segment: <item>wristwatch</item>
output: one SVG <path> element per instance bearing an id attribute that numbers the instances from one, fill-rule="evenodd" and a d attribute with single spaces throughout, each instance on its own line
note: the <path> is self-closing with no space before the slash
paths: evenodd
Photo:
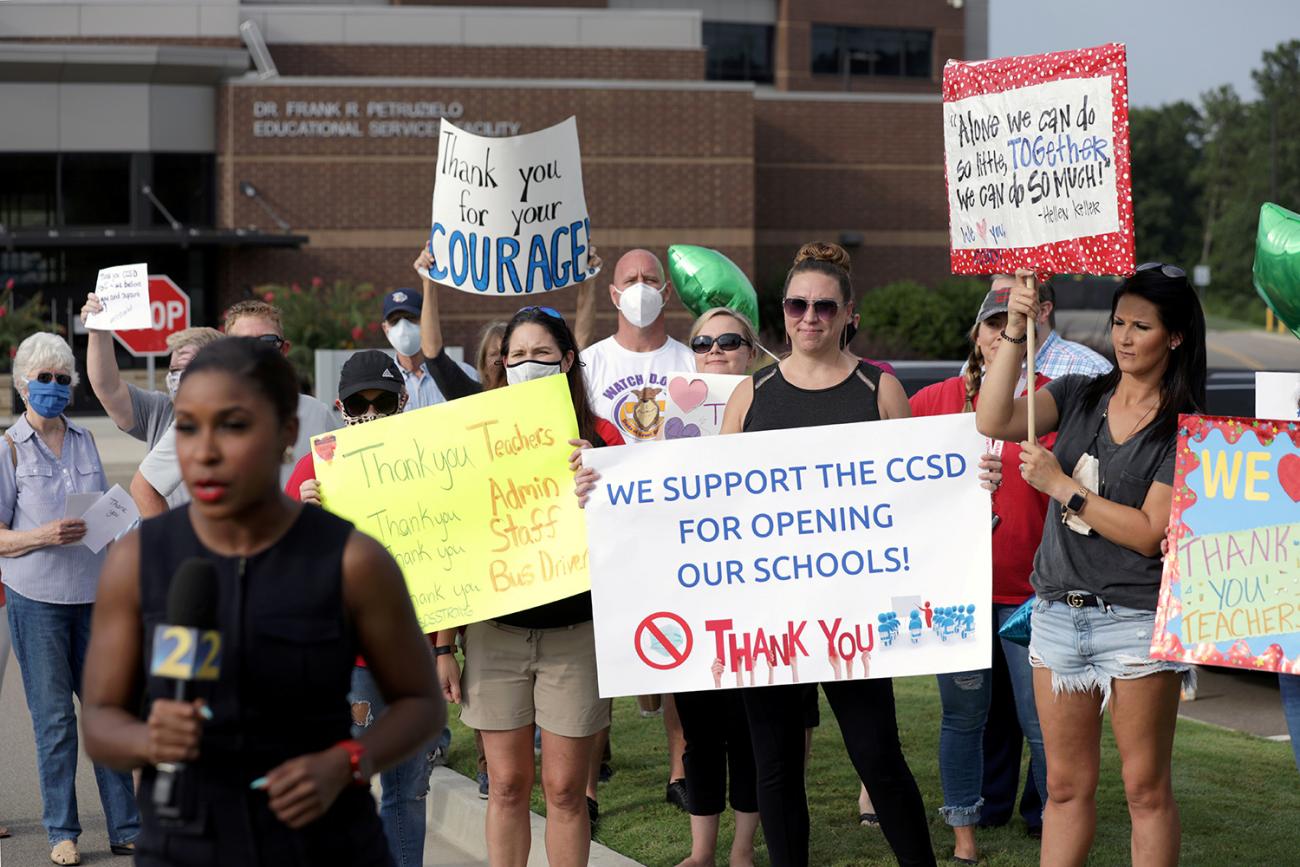
<path id="1" fill-rule="evenodd" d="M 454 646 L 450 645 L 443 645 L 439 646 L 433 646 L 434 657 L 454 654 L 455 650 Z"/>
<path id="2" fill-rule="evenodd" d="M 1066 511 L 1072 514 L 1077 514 L 1084 508 L 1089 491 L 1085 488 L 1080 488 L 1072 495 L 1066 504 Z"/>
<path id="3" fill-rule="evenodd" d="M 338 742 L 335 746 L 343 749 L 348 753 L 353 785 L 365 788 L 370 786 L 369 776 L 363 772 L 362 763 L 367 753 L 366 748 L 358 741 L 349 739 Z"/>

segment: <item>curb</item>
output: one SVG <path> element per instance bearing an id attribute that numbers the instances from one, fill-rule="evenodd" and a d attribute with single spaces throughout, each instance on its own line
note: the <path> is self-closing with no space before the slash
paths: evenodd
<path id="1" fill-rule="evenodd" d="M 477 782 L 461 775 L 446 767 L 435 767 L 432 772 L 429 792 L 426 799 L 427 821 L 426 840 L 431 837 L 447 842 L 487 864 L 485 829 L 487 801 L 479 798 Z M 544 836 L 546 819 L 531 812 L 531 843 L 528 867 L 547 867 Z M 595 867 L 638 867 L 639 863 L 593 841 L 588 862 Z"/>

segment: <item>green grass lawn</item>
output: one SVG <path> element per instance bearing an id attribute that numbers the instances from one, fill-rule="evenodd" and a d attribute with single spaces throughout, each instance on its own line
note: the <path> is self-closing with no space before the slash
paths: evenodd
<path id="1" fill-rule="evenodd" d="M 1175 746 L 1175 786 L 1183 819 L 1183 866 L 1300 864 L 1300 782 L 1288 746 L 1180 719 Z M 690 851 L 689 819 L 663 800 L 668 766 L 661 718 L 641 719 L 632 698 L 615 701 L 613 736 L 614 779 L 601 787 L 598 841 L 646 865 L 673 865 Z M 843 748 L 836 722 L 822 697 L 822 724 L 815 734 L 807 784 L 812 825 L 811 865 L 891 865 L 896 864 L 879 830 L 858 827 L 856 801 L 859 784 Z M 940 708 L 934 678 L 919 677 L 896 680 L 895 686 L 903 747 L 931 815 L 931 831 L 940 864 L 952 855 L 952 835 L 937 814 L 942 801 L 937 755 Z M 1107 725 L 1104 740 L 1097 837 L 1090 864 L 1117 865 L 1129 863 L 1129 825 L 1120 776 L 1118 756 Z M 1027 837 L 1018 815 L 1006 828 L 978 832 L 983 858 L 991 865 L 1037 865 L 1037 843 Z M 475 758 L 472 733 L 455 721 L 450 766 L 473 777 Z M 730 822 L 724 816 L 718 862 L 724 865 L 731 837 Z M 545 813 L 539 790 L 534 792 L 533 809 Z M 768 864 L 759 836 L 758 863 Z"/>

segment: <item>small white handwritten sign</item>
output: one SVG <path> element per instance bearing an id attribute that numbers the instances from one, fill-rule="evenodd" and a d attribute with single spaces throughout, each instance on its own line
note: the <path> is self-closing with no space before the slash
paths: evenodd
<path id="1" fill-rule="evenodd" d="M 106 268 L 99 270 L 95 292 L 103 308 L 100 312 L 87 316 L 85 324 L 87 329 L 106 331 L 149 329 L 153 327 L 148 284 L 148 266 L 144 263 Z"/>
<path id="2" fill-rule="evenodd" d="M 115 485 L 85 511 L 82 517 L 86 524 L 86 534 L 83 538 L 83 543 L 96 554 L 133 524 L 139 517 L 139 512 L 132 498 L 119 485 Z"/>

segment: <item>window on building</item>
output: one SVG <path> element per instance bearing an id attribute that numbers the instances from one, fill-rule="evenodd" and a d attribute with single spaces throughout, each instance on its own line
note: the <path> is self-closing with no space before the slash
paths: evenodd
<path id="1" fill-rule="evenodd" d="M 57 154 L 12 153 L 0 156 L 0 224 L 13 229 L 58 226 L 57 205 Z"/>
<path id="2" fill-rule="evenodd" d="M 215 189 L 213 156 L 208 154 L 172 153 L 153 153 L 152 158 L 152 192 L 175 218 L 185 226 L 208 227 L 214 224 L 215 205 L 213 196 Z M 168 226 L 167 219 L 151 204 L 147 204 L 152 226 Z"/>
<path id="3" fill-rule="evenodd" d="M 926 31 L 814 24 L 812 28 L 812 73 L 822 75 L 927 78 L 931 77 L 933 33 Z"/>
<path id="4" fill-rule="evenodd" d="M 770 84 L 774 79 L 773 42 L 775 26 L 767 24 L 707 21 L 703 25 L 703 39 L 707 49 L 706 76 L 711 80 L 750 81 Z"/>
<path id="5" fill-rule="evenodd" d="M 62 224 L 70 226 L 125 226 L 131 223 L 131 153 L 66 153 L 60 155 L 60 189 L 62 201 Z"/>

